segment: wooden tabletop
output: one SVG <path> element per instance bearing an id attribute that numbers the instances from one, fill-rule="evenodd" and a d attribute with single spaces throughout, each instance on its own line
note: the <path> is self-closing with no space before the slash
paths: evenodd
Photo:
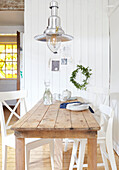
<path id="1" fill-rule="evenodd" d="M 98 124 L 93 115 L 89 110 L 81 111 L 80 112 L 65 110 L 67 109 L 60 109 L 60 102 L 57 101 L 55 104 L 49 106 L 45 106 L 42 101 L 39 101 L 36 105 L 19 120 L 12 126 L 12 130 L 16 131 L 15 132 L 15 135 L 22 138 L 32 137 L 41 138 L 70 138 L 87 137 L 87 138 L 95 135 L 100 128 L 99 124 Z"/>

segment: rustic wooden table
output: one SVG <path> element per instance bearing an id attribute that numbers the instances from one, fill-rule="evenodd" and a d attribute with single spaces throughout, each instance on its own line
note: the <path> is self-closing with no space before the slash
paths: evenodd
<path id="1" fill-rule="evenodd" d="M 70 111 L 65 109 L 61 109 L 59 108 L 60 104 L 60 102 L 56 102 L 55 104 L 48 106 L 44 106 L 42 102 L 40 101 L 27 113 L 18 121 L 12 126 L 12 130 L 14 130 L 14 133 L 16 137 L 16 170 L 25 170 L 25 138 L 54 138 L 55 143 L 54 146 L 55 146 L 54 153 L 54 164 L 55 170 L 62 170 L 63 168 L 62 162 L 63 158 L 63 154 L 62 139 L 65 138 L 87 138 L 88 140 L 88 170 L 96 170 L 97 168 L 97 132 L 100 128 L 99 124 L 98 124 L 93 116 L 90 112 L 89 110 L 82 111 L 78 112 Z"/>

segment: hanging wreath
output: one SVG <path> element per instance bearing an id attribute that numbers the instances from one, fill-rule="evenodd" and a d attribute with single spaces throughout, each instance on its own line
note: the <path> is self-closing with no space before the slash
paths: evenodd
<path id="1" fill-rule="evenodd" d="M 88 80 L 92 74 L 91 71 L 93 70 L 88 67 L 84 67 L 81 65 L 77 65 L 77 69 L 73 71 L 71 77 L 70 76 L 70 81 L 73 83 L 76 88 L 82 90 L 86 90 L 87 87 L 86 87 L 88 84 Z M 84 78 L 82 82 L 84 83 L 81 84 L 76 81 L 76 77 L 78 72 L 79 72 L 80 69 L 81 73 L 85 76 L 85 80 Z"/>

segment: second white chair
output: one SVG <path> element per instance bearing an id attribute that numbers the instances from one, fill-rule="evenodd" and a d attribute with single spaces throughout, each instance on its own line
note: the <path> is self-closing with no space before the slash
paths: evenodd
<path id="1" fill-rule="evenodd" d="M 91 104 L 91 106 L 94 112 L 95 112 L 94 116 L 98 123 L 100 122 L 100 113 L 99 106 L 100 104 L 104 104 L 108 105 L 109 99 L 109 94 L 110 94 L 108 89 L 106 88 L 92 87 L 88 87 L 88 88 L 86 92 L 84 96 L 83 94 L 84 100 L 86 102 L 90 102 Z M 64 149 L 65 153 L 67 151 L 68 143 L 70 140 L 71 142 L 74 140 L 65 139 L 65 145 Z"/>
<path id="2" fill-rule="evenodd" d="M 109 159 L 111 166 L 112 170 L 117 170 L 114 154 L 113 150 L 112 135 L 112 128 L 113 122 L 114 112 L 111 107 L 104 105 L 100 105 L 99 109 L 102 114 L 101 115 L 101 124 L 100 122 L 101 129 L 98 134 L 97 142 L 100 146 L 101 153 L 103 161 L 103 163 L 96 164 L 99 166 L 104 166 L 105 168 L 105 170 L 109 170 L 107 159 Z M 87 164 L 83 164 L 84 162 L 85 148 L 87 143 L 87 139 L 76 139 L 74 142 L 72 153 L 69 170 L 72 170 L 73 168 L 77 168 L 77 170 L 82 170 L 83 167 L 87 167 L 88 166 Z M 77 154 L 78 144 L 80 141 L 80 144 L 78 157 L 77 159 Z M 107 153 L 106 151 L 107 148 Z M 75 164 L 76 161 L 76 166 Z"/>

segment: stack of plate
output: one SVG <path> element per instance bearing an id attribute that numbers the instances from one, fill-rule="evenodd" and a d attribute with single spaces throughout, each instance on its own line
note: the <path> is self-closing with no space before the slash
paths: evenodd
<path id="1" fill-rule="evenodd" d="M 66 109 L 73 111 L 81 111 L 89 109 L 89 104 L 81 103 L 72 103 L 70 104 L 71 103 L 67 104 Z"/>

